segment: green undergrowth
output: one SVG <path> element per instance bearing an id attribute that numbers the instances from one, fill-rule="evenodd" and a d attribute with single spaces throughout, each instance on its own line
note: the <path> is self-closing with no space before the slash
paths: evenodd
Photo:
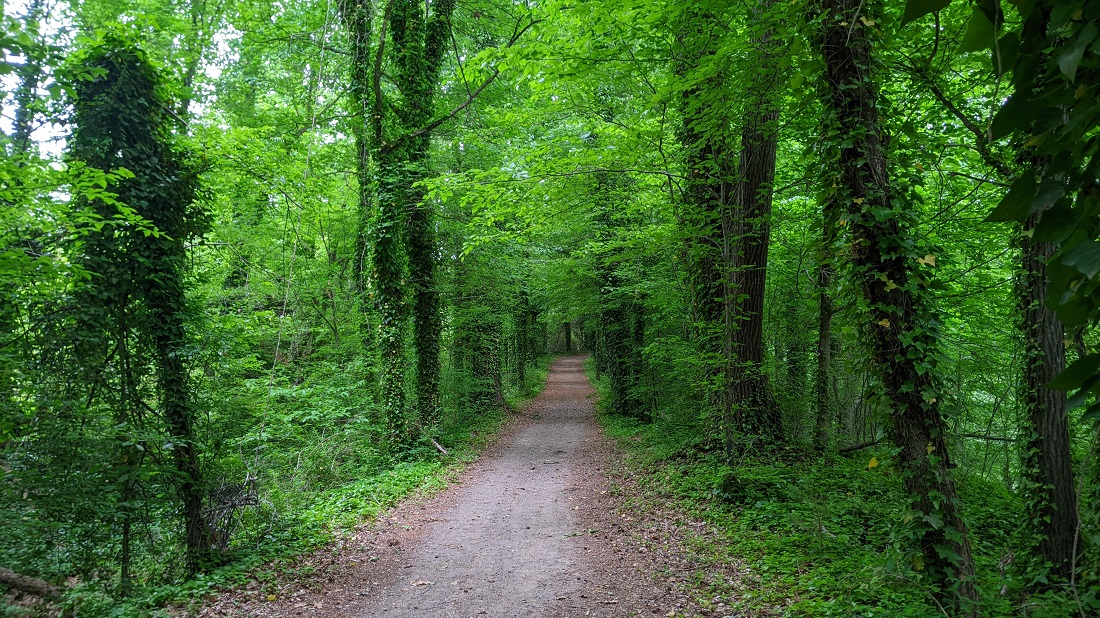
<path id="1" fill-rule="evenodd" d="M 174 616 L 182 609 L 191 612 L 209 595 L 217 591 L 237 588 L 254 581 L 259 583 L 261 594 L 274 594 L 282 581 L 307 576 L 309 567 L 301 567 L 299 557 L 327 546 L 356 526 L 373 519 L 414 492 L 431 493 L 447 488 L 450 479 L 472 461 L 507 422 L 509 414 L 503 410 L 490 413 L 459 412 L 451 414 L 437 439 L 448 451 L 445 456 L 428 441 L 412 445 L 397 457 L 384 461 L 374 460 L 361 477 L 297 499 L 302 508 L 291 514 L 265 514 L 264 504 L 270 509 L 270 500 L 261 500 L 261 506 L 244 515 L 242 535 L 251 538 L 248 546 L 234 548 L 224 554 L 223 565 L 183 583 L 145 587 L 139 582 L 128 599 L 120 600 L 101 586 L 91 584 L 69 587 L 62 600 L 63 609 L 75 615 L 123 617 Z M 506 389 L 505 398 L 511 409 L 518 409 L 538 395 L 545 386 L 551 358 L 545 357 L 529 370 L 528 389 Z M 12 607 L 3 610 L 0 615 L 27 616 L 28 611 Z"/>
<path id="2" fill-rule="evenodd" d="M 705 523 L 709 533 L 692 532 L 687 543 L 699 568 L 690 586 L 703 607 L 710 607 L 717 597 L 737 612 L 750 616 L 842 616 L 847 618 L 943 616 L 897 537 L 906 502 L 899 475 L 882 462 L 888 453 L 864 450 L 850 456 L 820 455 L 799 446 L 762 449 L 730 465 L 700 437 L 710 431 L 696 422 L 681 422 L 667 414 L 651 424 L 608 414 L 601 409 L 599 421 L 625 452 L 625 463 L 640 485 L 639 509 L 646 503 L 670 503 L 692 521 Z M 1016 523 L 1004 515 L 1022 510 L 1014 496 L 993 482 L 961 478 L 960 491 L 975 538 L 984 542 L 974 548 L 984 616 L 1066 616 L 1076 614 L 1062 599 L 1021 599 L 1021 579 L 998 564 L 1013 548 Z M 594 379 L 601 401 L 607 400 L 606 385 Z M 738 574 L 731 577 L 713 576 L 719 566 Z"/>

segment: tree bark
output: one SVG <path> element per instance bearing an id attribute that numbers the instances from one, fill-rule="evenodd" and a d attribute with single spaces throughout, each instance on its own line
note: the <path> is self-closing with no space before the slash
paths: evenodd
<path id="1" fill-rule="evenodd" d="M 894 193 L 890 182 L 874 77 L 872 45 L 859 18 L 864 5 L 858 0 L 822 0 L 824 13 L 819 39 L 828 85 L 827 108 L 834 114 L 833 140 L 840 152 L 841 198 L 847 205 L 852 251 L 853 273 L 868 305 L 871 348 L 885 393 L 892 406 L 892 439 L 900 449 L 899 457 L 911 503 L 908 519 L 915 544 L 914 569 L 926 571 L 936 586 L 940 597 L 964 614 L 974 615 L 977 597 L 970 546 L 955 487 L 935 371 L 937 335 L 923 298 L 925 293 L 914 252 L 907 248 L 908 233 L 903 224 L 913 214 Z"/>
<path id="2" fill-rule="evenodd" d="M 1057 251 L 1054 243 L 1033 241 L 1031 233 L 1022 234 L 1022 274 L 1019 287 L 1025 354 L 1022 400 L 1031 433 L 1025 451 L 1025 473 L 1030 483 L 1028 490 L 1031 499 L 1027 501 L 1030 521 L 1039 531 L 1039 548 L 1042 558 L 1051 565 L 1052 574 L 1063 581 L 1070 581 L 1078 532 L 1078 513 L 1070 450 L 1066 392 L 1045 388 L 1065 367 L 1064 328 L 1056 314 L 1046 304 L 1047 290 L 1046 261 Z M 1035 213 L 1026 223 L 1027 230 L 1033 233 L 1043 213 Z"/>

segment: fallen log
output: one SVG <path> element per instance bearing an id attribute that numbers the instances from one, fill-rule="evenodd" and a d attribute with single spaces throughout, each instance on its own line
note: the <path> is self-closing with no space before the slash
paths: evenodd
<path id="1" fill-rule="evenodd" d="M 44 598 L 54 598 L 60 595 L 59 589 L 44 580 L 20 574 L 6 568 L 0 567 L 0 584 L 4 585 L 21 592 L 28 593 Z"/>

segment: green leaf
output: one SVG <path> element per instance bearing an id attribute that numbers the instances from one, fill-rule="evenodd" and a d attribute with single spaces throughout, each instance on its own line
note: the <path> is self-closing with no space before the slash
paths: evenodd
<path id="1" fill-rule="evenodd" d="M 993 25 L 983 11 L 976 6 L 972 10 L 972 14 L 968 22 L 967 29 L 960 44 L 959 52 L 964 53 L 980 51 L 991 47 L 995 39 L 995 35 Z"/>
<path id="2" fill-rule="evenodd" d="M 1075 267 L 1077 270 L 1091 279 L 1100 271 L 1100 244 L 1090 239 L 1086 239 L 1070 251 L 1062 258 L 1062 262 L 1067 265 Z"/>
<path id="3" fill-rule="evenodd" d="M 996 140 L 1006 136 L 1018 130 L 1026 128 L 1034 119 L 1025 96 L 1021 93 L 1017 92 L 1004 104 L 994 117 L 991 128 L 992 138 Z"/>
<path id="4" fill-rule="evenodd" d="M 906 24 L 930 13 L 937 12 L 945 8 L 950 4 L 951 0 L 908 0 L 905 9 L 902 20 L 902 25 Z"/>
<path id="5" fill-rule="evenodd" d="M 1076 72 L 1086 48 L 1097 37 L 1097 28 L 1094 22 L 1090 22 L 1080 30 L 1074 40 L 1058 58 L 1058 64 L 1059 68 L 1064 75 L 1069 78 L 1071 82 L 1075 80 Z"/>
<path id="6" fill-rule="evenodd" d="M 1082 414 L 1081 419 L 1083 421 L 1087 421 L 1095 419 L 1100 419 L 1100 403 L 1096 403 L 1091 406 Z"/>
<path id="7" fill-rule="evenodd" d="M 1100 370 L 1100 353 L 1092 353 L 1073 362 L 1055 378 L 1045 385 L 1049 389 L 1065 391 L 1071 390 L 1079 387 Z"/>
<path id="8" fill-rule="evenodd" d="M 1057 200 L 1049 210 L 1044 211 L 1041 218 L 1036 226 L 1033 240 L 1040 242 L 1050 242 L 1061 243 L 1067 239 L 1079 225 L 1081 218 L 1079 213 L 1069 206 L 1069 200 Z"/>
<path id="9" fill-rule="evenodd" d="M 985 222 L 997 222 L 1024 221 L 1030 213 L 1032 204 L 1034 200 L 1036 191 L 1036 179 L 1034 170 L 1028 170 L 1014 181 L 1009 191 L 995 209 L 986 217 Z"/>

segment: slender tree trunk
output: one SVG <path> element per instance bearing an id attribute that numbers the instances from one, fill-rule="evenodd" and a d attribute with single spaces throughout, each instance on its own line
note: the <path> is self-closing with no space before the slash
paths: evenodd
<path id="1" fill-rule="evenodd" d="M 370 255 L 371 222 L 374 217 L 371 154 L 378 146 L 376 138 L 379 126 L 373 118 L 371 66 L 372 56 L 371 33 L 373 18 L 371 2 L 357 2 L 353 0 L 342 0 L 338 6 L 349 36 L 351 53 L 350 76 L 351 113 L 357 119 L 352 123 L 356 149 L 356 166 L 358 185 L 358 201 L 356 215 L 355 255 L 353 265 L 354 285 L 359 301 L 361 319 L 359 331 L 364 350 L 373 350 L 377 342 L 368 318 L 374 308 L 366 278 L 370 270 Z M 367 377 L 372 382 L 378 377 L 372 375 Z"/>
<path id="2" fill-rule="evenodd" d="M 186 334 L 181 313 L 185 301 L 181 273 L 177 270 L 160 273 L 156 287 L 149 295 L 149 303 L 156 327 L 154 335 L 158 364 L 157 378 L 162 401 L 162 409 L 172 446 L 172 455 L 177 475 L 176 486 L 182 502 L 187 554 L 187 572 L 192 575 L 200 572 L 209 560 L 211 544 L 210 533 L 202 507 L 203 489 L 200 467 L 194 433 L 194 415 L 188 385 L 188 371 L 184 362 Z M 181 243 L 166 239 L 164 244 L 173 244 L 176 255 L 175 265 L 181 268 L 184 250 Z"/>
<path id="3" fill-rule="evenodd" d="M 852 241 L 853 273 L 869 308 L 870 343 L 885 393 L 892 406 L 892 438 L 900 450 L 899 457 L 911 503 L 908 519 L 915 543 L 914 569 L 927 571 L 939 589 L 939 595 L 965 614 L 975 614 L 974 567 L 965 523 L 962 519 L 946 440 L 947 428 L 940 410 L 942 394 L 935 378 L 937 335 L 920 289 L 924 284 L 917 270 L 917 254 L 905 246 L 909 235 L 903 224 L 912 214 L 893 193 L 889 178 L 874 76 L 871 44 L 857 14 L 865 5 L 858 0 L 824 0 L 820 41 L 829 91 L 827 106 L 834 116 L 834 140 L 839 149 L 842 199 L 847 205 Z"/>
<path id="4" fill-rule="evenodd" d="M 815 417 L 815 428 L 814 445 L 819 449 L 824 449 L 828 444 L 830 436 L 830 428 L 833 411 L 829 394 L 832 359 L 832 322 L 834 310 L 831 289 L 833 276 L 832 261 L 834 257 L 833 246 L 837 233 L 836 200 L 830 199 L 823 205 L 822 224 L 822 245 L 820 253 L 818 271 L 818 294 L 819 298 L 818 333 L 816 348 L 816 367 L 814 401 Z"/>
<path id="5" fill-rule="evenodd" d="M 19 85 L 15 93 L 16 104 L 13 122 L 13 142 L 15 154 L 22 155 L 28 152 L 32 144 L 31 136 L 36 114 L 36 104 L 38 97 L 38 88 L 42 75 L 41 60 L 36 51 L 26 50 L 24 63 L 18 68 Z M 44 11 L 44 0 L 32 0 L 27 9 L 26 21 L 41 21 Z"/>
<path id="6" fill-rule="evenodd" d="M 1039 530 L 1039 548 L 1042 558 L 1051 565 L 1052 573 L 1063 581 L 1069 581 L 1074 563 L 1074 549 L 1078 542 L 1078 513 L 1070 450 L 1065 392 L 1044 387 L 1065 367 L 1064 328 L 1056 314 L 1046 305 L 1047 291 L 1046 263 L 1056 250 L 1054 243 L 1033 241 L 1030 233 L 1022 234 L 1022 275 L 1019 288 L 1025 351 L 1025 361 L 1022 400 L 1029 424 L 1030 437 L 1025 448 L 1025 473 L 1030 483 L 1028 505 L 1030 522 Z M 1026 226 L 1029 232 L 1033 231 L 1043 213 L 1037 213 L 1030 218 Z"/>
<path id="7" fill-rule="evenodd" d="M 124 597 L 130 594 L 133 586 L 131 573 L 132 557 L 132 532 L 137 496 L 139 471 L 134 422 L 136 418 L 132 409 L 136 387 L 129 350 L 130 334 L 126 319 L 128 302 L 124 299 L 116 308 L 116 333 L 118 365 L 120 371 L 119 398 L 115 405 L 116 413 L 116 439 L 119 449 L 119 469 L 120 483 L 118 501 L 118 511 L 120 523 L 119 582 L 119 594 Z"/>

